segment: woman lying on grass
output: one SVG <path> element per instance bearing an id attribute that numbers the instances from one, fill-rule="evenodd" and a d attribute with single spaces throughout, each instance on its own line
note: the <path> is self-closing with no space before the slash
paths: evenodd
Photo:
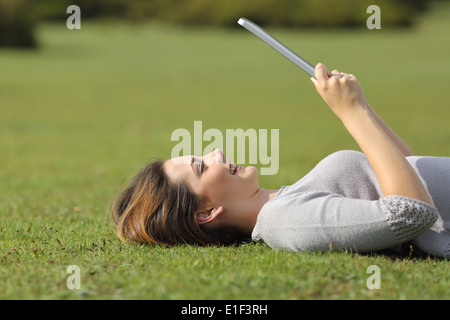
<path id="1" fill-rule="evenodd" d="M 409 148 L 373 110 L 366 100 L 357 77 L 334 70 L 331 75 L 323 64 L 317 64 L 315 71 L 317 79 L 311 78 L 318 92 L 355 140 L 363 152 L 351 151 L 339 151 L 325 158 L 307 175 L 291 186 L 282 186 L 278 191 L 259 188 L 256 168 L 237 166 L 226 161 L 220 148 L 203 157 L 187 156 L 152 163 L 138 174 L 116 200 L 113 210 L 113 217 L 119 237 L 125 241 L 173 246 L 179 244 L 228 244 L 250 237 L 255 241 L 262 240 L 273 248 L 298 251 L 340 249 L 358 252 L 368 252 L 395 247 L 408 241 L 425 253 L 441 257 L 450 256 L 450 158 L 414 156 Z"/>

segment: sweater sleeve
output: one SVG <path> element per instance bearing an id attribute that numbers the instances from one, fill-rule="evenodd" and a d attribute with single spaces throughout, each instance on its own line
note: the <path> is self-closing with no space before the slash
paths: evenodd
<path id="1" fill-rule="evenodd" d="M 370 252 L 392 247 L 415 237 L 431 227 L 438 217 L 438 213 L 436 208 L 418 200 L 402 196 L 393 195 L 384 197 L 378 200 L 368 200 L 348 198 L 337 194 L 325 192 L 304 192 L 273 199 L 262 208 L 252 235 L 253 240 L 262 240 L 273 248 L 297 251 L 310 250 L 324 250 L 335 249 L 352 250 L 358 252 Z"/>

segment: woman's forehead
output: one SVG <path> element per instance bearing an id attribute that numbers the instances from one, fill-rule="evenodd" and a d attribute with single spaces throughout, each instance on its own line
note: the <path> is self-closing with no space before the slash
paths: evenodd
<path id="1" fill-rule="evenodd" d="M 165 171 L 170 180 L 175 181 L 179 181 L 181 180 L 189 183 L 193 175 L 192 167 L 191 166 L 192 156 L 184 156 L 180 157 L 174 158 L 167 160 L 164 166 L 165 167 Z"/>
<path id="2" fill-rule="evenodd" d="M 173 158 L 168 161 L 170 161 L 174 164 L 186 164 L 190 165 L 192 161 L 193 156 L 191 155 L 187 155 L 185 156 L 181 156 Z"/>

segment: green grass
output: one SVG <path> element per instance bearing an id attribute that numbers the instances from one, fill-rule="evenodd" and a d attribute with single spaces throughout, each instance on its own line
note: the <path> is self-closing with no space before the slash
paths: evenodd
<path id="1" fill-rule="evenodd" d="M 316 93 L 308 77 L 244 30 L 182 29 L 155 23 L 132 25 L 110 22 L 83 22 L 81 31 L 68 31 L 64 23 L 41 25 L 39 29 L 40 49 L 36 51 L 0 50 L 0 299 L 378 299 L 448 299 L 450 295 L 449 262 L 425 257 L 398 257 L 381 254 L 361 255 L 344 252 L 291 253 L 275 251 L 262 244 L 247 244 L 232 248 L 192 247 L 167 248 L 124 245 L 115 238 L 110 217 L 110 207 L 115 194 L 135 171 L 154 158 L 168 158 L 174 143 L 169 140 L 173 129 L 184 128 L 193 131 L 194 120 L 203 120 L 203 128 L 280 129 L 280 169 L 277 176 L 260 176 L 261 187 L 274 188 L 297 181 L 325 156 L 340 149 L 358 149 L 355 143 Z M 449 102 L 450 46 L 448 39 L 450 5 L 442 2 L 424 17 L 415 28 L 406 30 L 306 31 L 271 29 L 271 33 L 313 63 L 321 61 L 331 68 L 357 74 L 370 103 L 419 155 L 450 156 Z M 78 265 L 81 269 L 81 290 L 69 290 L 66 285 L 68 265 Z M 381 270 L 381 290 L 369 290 L 366 285 L 369 265 L 378 265 Z"/>

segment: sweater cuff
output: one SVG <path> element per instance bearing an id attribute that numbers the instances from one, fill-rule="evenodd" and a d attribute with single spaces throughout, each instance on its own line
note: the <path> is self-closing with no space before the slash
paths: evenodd
<path id="1" fill-rule="evenodd" d="M 413 239 L 431 227 L 438 218 L 438 212 L 436 208 L 426 203 L 419 200 L 403 196 L 395 195 L 389 195 L 380 199 L 380 203 L 383 210 L 387 217 L 387 221 L 392 231 L 400 242 L 404 242 Z"/>

